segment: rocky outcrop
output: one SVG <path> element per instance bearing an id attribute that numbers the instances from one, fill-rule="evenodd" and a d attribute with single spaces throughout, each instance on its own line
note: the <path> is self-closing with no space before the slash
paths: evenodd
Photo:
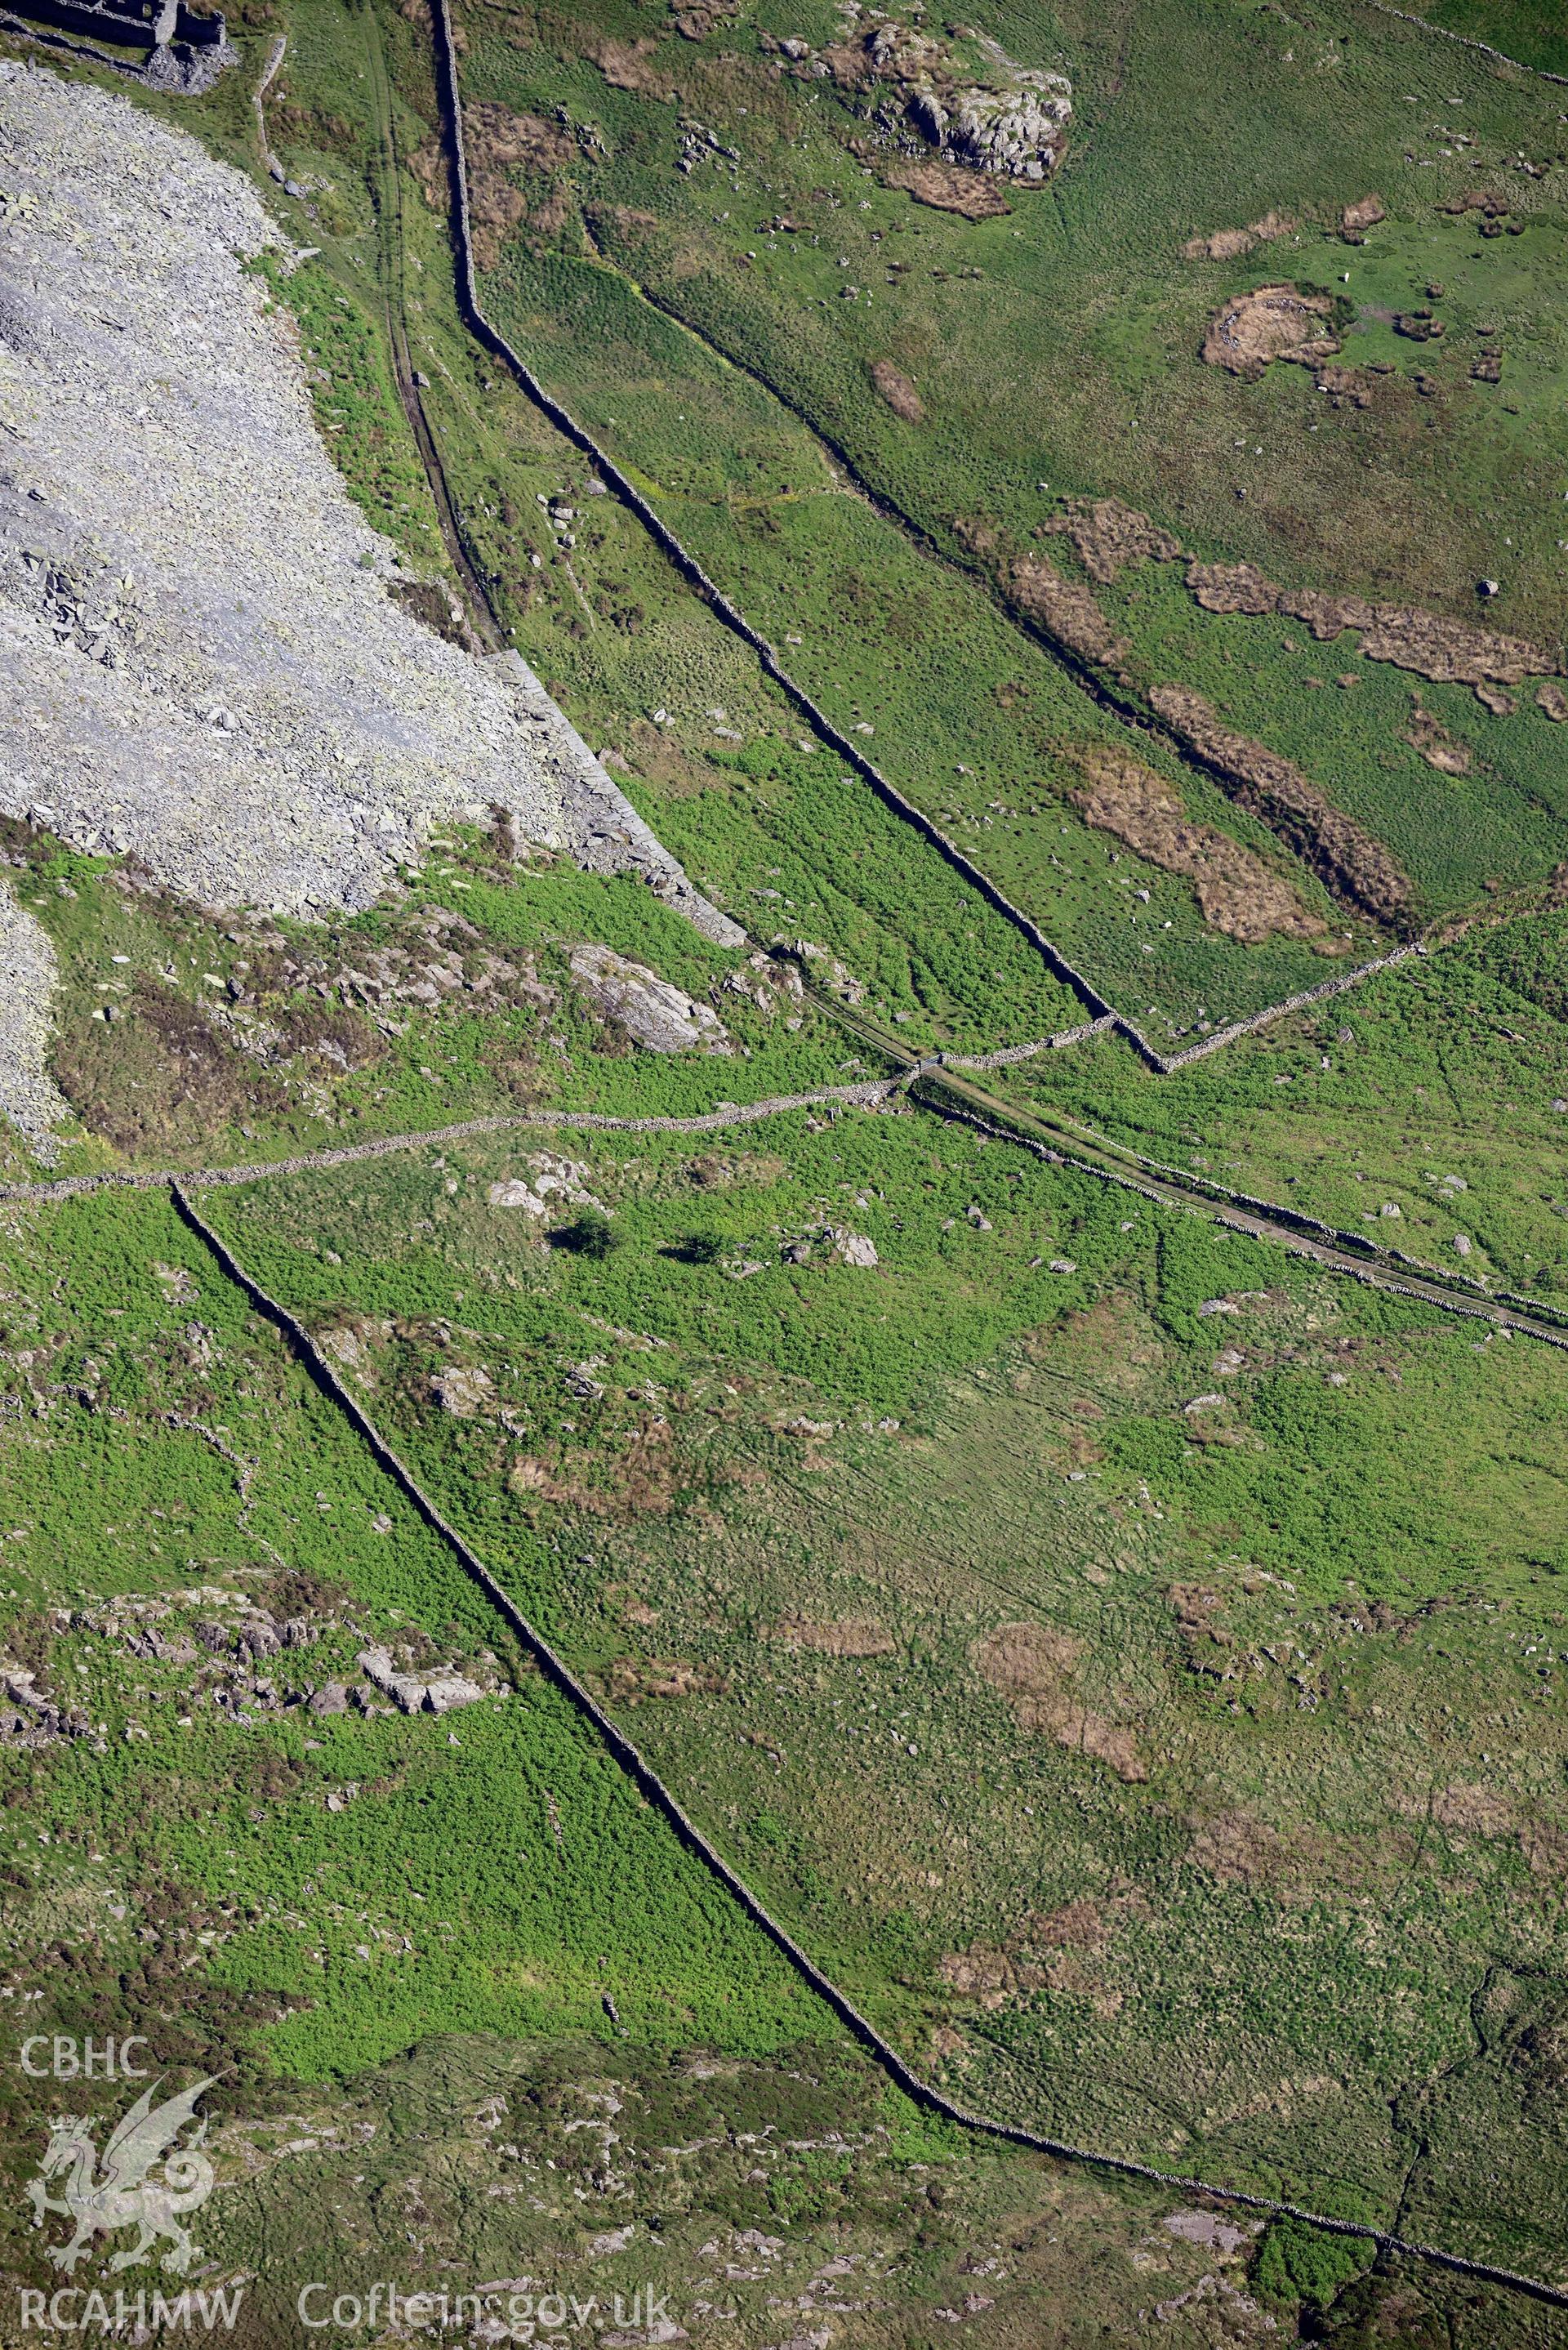
<path id="1" fill-rule="evenodd" d="M 487 1197 L 490 1206 L 519 1209 L 535 1220 L 551 1213 L 551 1201 L 605 1212 L 602 1202 L 586 1187 L 587 1167 L 547 1151 L 531 1153 L 524 1162 L 529 1171 L 526 1180 L 515 1177 L 499 1180 L 488 1186 Z"/>
<path id="2" fill-rule="evenodd" d="M 357 1660 L 369 1680 L 405 1713 L 426 1712 L 438 1715 L 483 1700 L 487 1692 L 482 1686 L 445 1666 L 427 1675 L 400 1671 L 388 1650 L 370 1648 L 359 1653 Z"/>
<path id="3" fill-rule="evenodd" d="M 994 42 L 970 36 L 964 47 L 974 54 L 972 65 L 951 47 L 902 24 L 883 21 L 867 33 L 859 46 L 859 71 L 868 79 L 896 86 L 907 120 L 929 146 L 957 165 L 1025 182 L 1045 181 L 1061 160 L 1072 115 L 1072 84 L 1063 73 L 1018 66 Z"/>
<path id="4" fill-rule="evenodd" d="M 635 1042 L 652 1051 L 668 1054 L 694 1050 L 724 1055 L 734 1048 L 717 1014 L 641 964 L 622 958 L 607 946 L 586 942 L 573 951 L 569 966 L 577 989 L 600 1013 L 615 1020 Z"/>
<path id="5" fill-rule="evenodd" d="M 210 906 L 259 905 L 296 915 L 368 904 L 441 824 L 511 819 L 518 833 L 607 872 L 633 871 L 726 943 L 740 934 L 699 896 L 521 662 L 496 669 L 441 639 L 397 605 L 398 555 L 353 505 L 314 423 L 296 328 L 250 264 L 266 250 L 290 260 L 247 180 L 119 96 L 0 60 L 0 811 L 46 826 L 80 850 L 131 853 L 162 884 Z"/>

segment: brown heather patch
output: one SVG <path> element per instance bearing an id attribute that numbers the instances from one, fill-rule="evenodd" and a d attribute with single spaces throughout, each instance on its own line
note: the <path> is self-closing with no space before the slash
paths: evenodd
<path id="1" fill-rule="evenodd" d="M 1199 1827 L 1189 1849 L 1189 1859 L 1223 1887 L 1240 1886 L 1250 1889 L 1278 1877 L 1283 1871 L 1288 1849 L 1274 1830 L 1240 1807 L 1220 1813 Z"/>
<path id="2" fill-rule="evenodd" d="M 1341 365 L 1330 362 L 1317 366 L 1314 370 L 1315 387 L 1336 407 L 1369 408 L 1381 389 L 1392 393 L 1397 389 L 1398 379 L 1372 369 Z"/>
<path id="3" fill-rule="evenodd" d="M 1205 922 L 1243 943 L 1255 944 L 1274 933 L 1307 940 L 1323 935 L 1325 923 L 1302 905 L 1294 891 L 1253 853 L 1214 827 L 1189 821 L 1177 791 L 1152 770 L 1109 746 L 1092 745 L 1074 754 L 1087 780 L 1069 795 L 1092 827 L 1108 831 L 1159 869 L 1192 880 Z"/>
<path id="4" fill-rule="evenodd" d="M 1032 1946 L 1045 1948 L 1061 1947 L 1082 1950 L 1096 1956 L 1104 1953 L 1113 1938 L 1114 1927 L 1098 1903 L 1090 1897 L 1081 1897 L 1045 1917 L 1030 1919 L 1025 1938 Z"/>
<path id="5" fill-rule="evenodd" d="M 644 36 L 630 44 L 605 38 L 588 47 L 586 53 L 599 68 L 609 86 L 638 95 L 666 100 L 677 95 L 672 84 L 648 62 L 657 45 L 651 37 Z"/>
<path id="6" fill-rule="evenodd" d="M 1273 241 L 1293 233 L 1296 224 L 1294 218 L 1272 211 L 1244 229 L 1222 229 L 1206 235 L 1201 234 L 1193 236 L 1182 247 L 1183 257 L 1191 260 L 1228 260 L 1241 257 L 1261 243 Z"/>
<path id="7" fill-rule="evenodd" d="M 935 161 L 899 161 L 884 170 L 885 183 L 909 193 L 918 203 L 960 215 L 973 222 L 1005 214 L 1012 211 L 993 175 L 963 165 Z M 825 52 L 831 61 L 836 52 Z"/>
<path id="8" fill-rule="evenodd" d="M 1117 635 L 1087 585 L 1068 578 L 1044 557 L 1032 552 L 1015 560 L 1004 582 L 1012 604 L 1028 619 L 1039 622 L 1054 639 L 1080 659 L 1112 669 L 1119 668 L 1128 650 L 1127 641 Z"/>
<path id="9" fill-rule="evenodd" d="M 1521 1850 L 1532 1875 L 1562 1883 L 1568 1882 L 1568 1833 L 1548 1823 L 1532 1822 L 1520 1831 Z"/>
<path id="10" fill-rule="evenodd" d="M 1345 206 L 1341 217 L 1341 230 L 1349 241 L 1360 242 L 1366 230 L 1384 221 L 1387 215 L 1380 194 L 1373 192 Z"/>
<path id="11" fill-rule="evenodd" d="M 923 405 L 913 384 L 888 359 L 878 359 L 872 363 L 870 369 L 871 380 L 877 392 L 894 412 L 907 422 L 919 423 L 925 418 Z"/>
<path id="12" fill-rule="evenodd" d="M 1413 607 L 1374 604 L 1357 596 L 1282 588 L 1253 565 L 1193 562 L 1187 567 L 1186 582 L 1202 608 L 1214 612 L 1261 615 L 1277 612 L 1303 622 L 1319 642 L 1328 642 L 1349 629 L 1361 632 L 1361 657 L 1402 668 L 1436 682 L 1516 685 L 1555 668 L 1556 657 L 1526 641 Z M 1354 371 L 1323 369 L 1319 376 Z"/>
<path id="13" fill-rule="evenodd" d="M 1469 747 L 1451 735 L 1432 714 L 1424 708 L 1417 697 L 1413 702 L 1410 722 L 1402 737 L 1428 764 L 1438 772 L 1456 778 L 1467 775 L 1472 768 L 1472 754 Z"/>
<path id="14" fill-rule="evenodd" d="M 728 1685 L 722 1674 L 681 1659 L 627 1659 L 615 1660 L 605 1678 L 606 1691 L 612 1702 L 630 1709 L 648 1700 L 723 1694 Z"/>
<path id="15" fill-rule="evenodd" d="M 1332 300 L 1326 296 L 1304 294 L 1294 284 L 1282 283 L 1258 287 L 1225 302 L 1210 321 L 1200 350 L 1203 360 L 1252 380 L 1260 379 L 1272 362 L 1281 360 L 1311 365 L 1337 356 L 1341 345 L 1322 322 L 1332 314 Z"/>
<path id="16" fill-rule="evenodd" d="M 1178 539 L 1142 513 L 1113 498 L 1069 500 L 1064 513 L 1044 525 L 1049 533 L 1068 536 L 1091 577 L 1102 584 L 1113 584 L 1124 568 L 1134 562 L 1179 560 L 1183 551 Z"/>
<path id="17" fill-rule="evenodd" d="M 1024 1728 L 1043 1727 L 1042 1711 L 1053 1712 L 1060 1700 L 1063 1686 L 1082 1655 L 1082 1643 L 1071 1635 L 1037 1623 L 1015 1623 L 999 1627 L 978 1641 L 972 1653 L 982 1678 L 1010 1703 Z"/>
<path id="18" fill-rule="evenodd" d="M 1517 1825 L 1514 1806 L 1509 1796 L 1497 1789 L 1471 1783 L 1453 1783 L 1438 1793 L 1432 1803 L 1432 1816 L 1441 1826 L 1458 1835 L 1500 1836 L 1509 1833 Z"/>
<path id="19" fill-rule="evenodd" d="M 938 1977 L 948 1988 L 992 2012 L 1012 2002 L 1019 1993 L 1045 1986 L 1045 1970 L 1027 1962 L 1019 1963 L 1008 1951 L 997 1946 L 977 1943 L 965 1951 L 943 1954 L 937 1962 Z"/>
<path id="20" fill-rule="evenodd" d="M 482 270 L 496 266 L 504 242 L 526 224 L 540 234 L 553 234 L 566 219 L 570 202 L 554 179 L 576 160 L 576 143 L 557 127 L 532 114 L 520 114 L 493 101 L 477 101 L 463 108 L 463 125 L 475 259 Z M 529 195 L 516 183 L 517 172 L 550 182 Z"/>
<path id="21" fill-rule="evenodd" d="M 731 21 L 737 13 L 738 0 L 686 0 L 686 4 L 672 11 L 672 22 L 675 29 L 682 37 L 694 42 L 700 42 Z"/>
<path id="22" fill-rule="evenodd" d="M 680 1499 L 680 1482 L 675 1460 L 672 1432 L 668 1425 L 649 1419 L 637 1424 L 594 1453 L 580 1453 L 570 1463 L 553 1449 L 543 1456 L 521 1455 L 513 1461 L 505 1479 L 510 1491 L 526 1502 L 555 1504 L 625 1521 L 646 1515 L 668 1515 Z M 589 1482 L 583 1471 L 591 1471 L 605 1482 Z"/>
<path id="23" fill-rule="evenodd" d="M 1072 1679 L 1083 1646 L 1074 1637 L 1036 1622 L 1001 1626 L 976 1643 L 971 1655 L 982 1678 L 1002 1697 L 1023 1731 L 1046 1735 L 1102 1762 L 1131 1784 L 1148 1778 L 1132 1731 L 1081 1703 Z"/>
<path id="24" fill-rule="evenodd" d="M 1106 1958 L 1124 1918 L 1150 1916 L 1149 1904 L 1137 1890 L 1123 1882 L 1103 1901 L 1082 1896 L 1049 1916 L 1033 1917 L 1005 1946 L 977 1941 L 965 1951 L 945 1953 L 937 1963 L 938 1978 L 950 1990 L 989 2012 L 1023 2003 L 1032 1992 L 1044 1989 L 1085 1998 L 1103 2017 L 1114 2016 L 1124 2003 L 1124 1993 L 1106 1985 L 1097 1963 Z"/>
<path id="25" fill-rule="evenodd" d="M 1251 562 L 1206 564 L 1194 560 L 1189 564 L 1185 577 L 1188 587 L 1202 608 L 1213 613 L 1259 615 L 1272 614 L 1278 608 L 1280 590 Z"/>
<path id="26" fill-rule="evenodd" d="M 409 166 L 427 203 L 434 212 L 444 213 L 448 207 L 450 193 L 450 180 L 444 151 L 439 139 L 432 138 L 423 142 L 409 158 Z"/>
<path id="27" fill-rule="evenodd" d="M 1064 1342 L 1077 1353 L 1076 1375 L 1091 1385 L 1120 1393 L 1135 1392 L 1145 1385 L 1145 1375 L 1163 1362 L 1166 1348 L 1136 1299 L 1124 1292 L 1115 1292 L 1085 1307 L 1071 1310 L 1057 1322 L 1025 1336 L 1024 1350 L 1035 1361 L 1054 1357 Z M 1081 1400 L 1073 1407 L 1082 1416 L 1091 1416 Z"/>

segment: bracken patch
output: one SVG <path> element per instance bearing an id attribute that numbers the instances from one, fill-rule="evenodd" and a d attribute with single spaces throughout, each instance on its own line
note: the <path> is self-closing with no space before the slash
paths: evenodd
<path id="1" fill-rule="evenodd" d="M 1004 215 L 1012 209 L 994 177 L 976 169 L 950 163 L 898 161 L 884 172 L 885 183 L 906 192 L 917 203 L 974 221 Z"/>
<path id="2" fill-rule="evenodd" d="M 1270 870 L 1259 858 L 1214 827 L 1190 822 L 1175 790 L 1152 770 L 1108 747 L 1092 746 L 1076 754 L 1087 780 L 1069 795 L 1091 826 L 1112 833 L 1147 862 L 1167 872 L 1191 879 L 1206 923 L 1243 943 L 1254 944 L 1273 934 L 1306 939 L 1322 936 L 1325 924 L 1306 909 L 1286 881 Z"/>
<path id="3" fill-rule="evenodd" d="M 1333 805 L 1293 762 L 1229 728 L 1202 697 L 1184 687 L 1160 683 L 1149 691 L 1150 705 L 1179 740 L 1200 756 L 1242 805 L 1280 833 L 1335 891 L 1377 919 L 1387 921 L 1402 914 L 1410 902 L 1411 884 L 1386 850 Z"/>

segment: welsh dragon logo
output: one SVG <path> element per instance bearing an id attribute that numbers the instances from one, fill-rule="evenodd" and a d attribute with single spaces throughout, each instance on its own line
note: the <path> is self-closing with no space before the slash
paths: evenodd
<path id="1" fill-rule="evenodd" d="M 36 2227 L 44 2224 L 46 2213 L 59 2213 L 76 2223 L 70 2242 L 47 2248 L 47 2257 L 57 2269 L 72 2274 L 99 2232 L 109 2235 L 129 2226 L 138 2229 L 138 2241 L 109 2261 L 110 2272 L 124 2270 L 147 2259 L 161 2238 L 171 2245 L 161 2261 L 163 2270 L 183 2275 L 199 2251 L 180 2216 L 201 2207 L 215 2184 L 213 2165 L 200 2149 L 208 2127 L 204 2118 L 183 2147 L 176 2144 L 182 2130 L 195 2118 L 196 2101 L 213 2083 L 213 2076 L 154 2106 L 155 2082 L 119 2121 L 104 2149 L 101 2168 L 88 2120 L 71 2116 L 56 2118 L 36 2177 L 27 2184 Z M 66 2173 L 63 2200 L 50 2198 L 47 2185 Z M 161 2183 L 148 2176 L 161 2163 Z"/>

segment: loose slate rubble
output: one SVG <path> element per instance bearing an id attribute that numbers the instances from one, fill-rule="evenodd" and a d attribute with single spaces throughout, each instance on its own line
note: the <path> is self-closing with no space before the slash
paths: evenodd
<path id="1" fill-rule="evenodd" d="M 499 822 L 602 873 L 633 871 L 722 944 L 741 934 L 698 894 L 515 653 L 479 660 L 429 629 L 393 599 L 399 556 L 356 509 L 316 430 L 293 320 L 250 265 L 265 252 L 292 259 L 245 178 L 119 96 L 0 60 L 0 654 L 10 689 L 0 705 L 0 811 L 41 825 L 87 853 L 132 853 L 158 881 L 209 907 L 254 905 L 296 915 L 367 905 L 441 824 Z M 4 1108 L 33 1134 L 59 1113 L 40 1077 L 50 969 L 29 917 L 6 911 L 0 949 L 25 983 L 7 993 Z"/>

